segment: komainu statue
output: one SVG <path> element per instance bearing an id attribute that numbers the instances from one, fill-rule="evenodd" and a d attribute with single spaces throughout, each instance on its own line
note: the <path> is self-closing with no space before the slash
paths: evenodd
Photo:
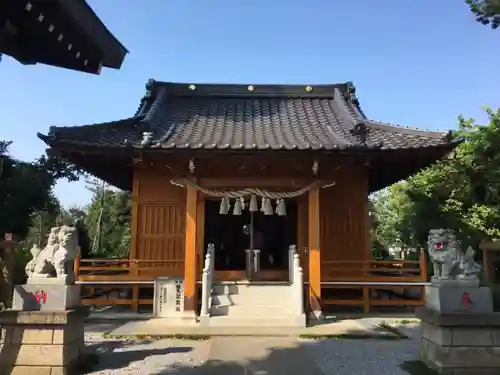
<path id="1" fill-rule="evenodd" d="M 460 250 L 460 243 L 457 239 L 453 230 L 449 229 L 430 229 L 428 237 L 428 250 L 429 256 L 433 264 L 433 269 L 434 273 L 433 280 L 470 280 L 474 281 L 478 280 L 478 276 L 482 269 L 480 265 L 474 261 L 475 252 L 470 245 L 465 253 Z"/>
<path id="2" fill-rule="evenodd" d="M 78 243 L 78 235 L 75 227 L 62 225 L 64 226 L 53 227 L 50 232 L 46 246 L 42 249 L 35 245 L 31 248 L 31 253 L 33 257 L 26 266 L 25 270 L 29 279 L 38 278 L 52 278 L 54 277 L 72 280 L 74 275 L 73 270 L 73 262 L 78 255 L 80 250 Z"/>

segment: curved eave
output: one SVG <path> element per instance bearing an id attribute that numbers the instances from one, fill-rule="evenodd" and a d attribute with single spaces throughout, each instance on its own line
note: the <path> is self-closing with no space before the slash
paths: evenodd
<path id="1" fill-rule="evenodd" d="M 407 178 L 432 165 L 446 156 L 464 140 L 462 139 L 457 139 L 449 142 L 434 146 L 423 148 L 388 150 L 383 150 L 379 152 L 370 159 L 369 178 L 369 187 L 370 193 L 384 188 Z"/>
<path id="2" fill-rule="evenodd" d="M 118 188 L 131 191 L 132 187 L 133 167 L 132 169 L 133 152 L 132 148 L 124 146 L 116 147 L 88 145 L 76 144 L 72 142 L 59 141 L 50 136 L 44 135 L 39 133 L 36 135 L 50 147 L 47 153 L 55 155 L 73 164 L 82 170 Z"/>

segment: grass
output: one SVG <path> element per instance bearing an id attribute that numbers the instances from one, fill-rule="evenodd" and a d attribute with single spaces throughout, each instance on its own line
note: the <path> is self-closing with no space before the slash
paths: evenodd
<path id="1" fill-rule="evenodd" d="M 103 334 L 103 338 L 108 339 L 120 340 L 133 341 L 139 341 L 148 340 L 152 341 L 166 339 L 189 340 L 194 341 L 208 340 L 211 337 L 208 335 L 187 335 L 183 334 L 161 335 L 128 335 L 124 336 L 118 335 L 113 335 L 109 333 Z"/>
<path id="2" fill-rule="evenodd" d="M 400 366 L 402 370 L 406 371 L 407 372 L 411 375 L 437 375 L 439 374 L 435 371 L 431 369 L 421 361 L 419 360 L 412 360 L 414 361 L 409 361 L 405 362 Z"/>
<path id="3" fill-rule="evenodd" d="M 302 334 L 297 337 L 304 339 L 313 339 L 317 340 L 328 339 L 364 339 L 364 340 L 368 339 L 377 340 L 400 340 L 401 337 L 394 335 L 382 335 L 362 334 L 364 333 L 356 334 L 351 334 L 348 333 L 344 334 Z"/>
<path id="4" fill-rule="evenodd" d="M 396 336 L 400 339 L 409 339 L 409 337 L 396 328 L 388 324 L 383 322 L 384 323 L 379 324 L 379 327 L 390 332 Z"/>

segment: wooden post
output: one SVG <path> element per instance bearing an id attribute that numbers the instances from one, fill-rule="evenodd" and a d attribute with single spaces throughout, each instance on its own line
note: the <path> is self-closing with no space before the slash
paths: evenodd
<path id="1" fill-rule="evenodd" d="M 139 304 L 139 297 L 140 291 L 138 283 L 137 285 L 132 285 L 132 296 L 131 309 L 133 313 L 137 313 L 138 312 Z M 135 278 L 139 276 L 139 261 L 137 260 L 130 260 L 129 271 L 131 275 Z"/>
<path id="2" fill-rule="evenodd" d="M 321 318 L 322 314 L 321 305 L 321 283 L 320 244 L 320 188 L 316 187 L 309 192 L 308 206 L 308 230 L 309 234 L 308 238 L 309 250 L 309 301 L 312 318 L 315 319 Z"/>
<path id="3" fill-rule="evenodd" d="M 195 312 L 196 308 L 196 274 L 197 270 L 196 263 L 196 250 L 197 238 L 196 234 L 197 230 L 197 206 L 198 193 L 196 189 L 187 183 L 186 202 L 186 213 L 185 236 L 185 249 L 184 272 L 184 310 L 187 312 Z"/>
<path id="4" fill-rule="evenodd" d="M 421 278 L 423 282 L 428 282 L 429 278 L 428 277 L 428 262 L 425 250 L 424 249 L 420 249 L 419 266 L 420 266 Z"/>
<path id="5" fill-rule="evenodd" d="M 197 279 L 201 280 L 202 275 L 205 256 L 204 238 L 205 212 L 205 201 L 204 197 L 199 194 L 197 202 L 197 217 L 196 232 L 197 240 L 196 247 L 198 267 L 197 268 Z"/>

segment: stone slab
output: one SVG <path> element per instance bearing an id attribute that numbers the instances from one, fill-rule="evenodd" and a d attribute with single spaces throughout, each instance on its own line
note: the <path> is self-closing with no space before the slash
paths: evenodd
<path id="1" fill-rule="evenodd" d="M 463 279 L 458 280 L 456 279 L 449 280 L 451 279 L 440 279 L 433 277 L 432 276 L 430 283 L 431 285 L 445 287 L 455 287 L 459 288 L 466 287 L 479 287 L 481 281 L 477 278 Z"/>
<path id="2" fill-rule="evenodd" d="M 429 367 L 440 369 L 443 368 L 453 369 L 460 368 L 496 368 L 500 373 L 500 347 L 458 347 L 440 346 L 425 339 L 422 339 L 420 352 L 421 358 Z"/>
<path id="3" fill-rule="evenodd" d="M 79 322 L 89 315 L 90 308 L 81 306 L 74 309 L 63 311 L 21 311 L 10 309 L 0 312 L 0 325 L 4 326 L 13 325 L 59 325 L 70 324 L 75 322 Z"/>
<path id="4" fill-rule="evenodd" d="M 235 327 L 219 326 L 204 326 L 199 323 L 191 323 L 185 322 L 181 324 L 175 319 L 167 319 L 155 318 L 145 321 L 138 321 L 128 322 L 112 330 L 108 336 L 113 337 L 161 336 L 169 337 L 174 336 L 205 336 L 209 337 L 224 336 L 251 336 L 256 337 L 260 336 L 271 337 L 291 336 L 318 337 L 356 337 L 380 339 L 395 338 L 400 338 L 394 333 L 380 328 L 379 325 L 385 319 L 370 319 L 370 324 L 363 324 L 358 320 L 353 320 L 349 319 L 337 321 L 326 321 L 321 324 L 307 327 L 289 327 L 241 326 Z"/>
<path id="5" fill-rule="evenodd" d="M 437 326 L 452 327 L 483 327 L 500 328 L 500 312 L 482 313 L 473 313 L 467 312 L 448 314 L 444 314 L 432 309 L 425 307 L 418 307 L 415 311 L 415 316 L 423 322 Z"/>
<path id="6" fill-rule="evenodd" d="M 470 313 L 489 313 L 493 312 L 493 301 L 490 287 L 483 287 L 463 286 L 459 287 L 455 285 L 453 286 L 445 286 L 429 285 L 425 287 L 426 307 L 437 311 L 444 314 L 461 313 L 467 312 Z"/>
<path id="7" fill-rule="evenodd" d="M 36 284 L 30 285 L 19 285 L 14 287 L 13 310 L 32 311 L 60 311 L 74 308 L 80 304 L 80 285 L 74 285 L 46 284 L 44 285 Z"/>
<path id="8" fill-rule="evenodd" d="M 75 344 L 61 345 L 57 345 L 53 344 L 49 345 L 30 345 L 4 344 L 0 345 L 0 351 L 2 354 L 0 361 L 0 366 L 4 367 L 9 365 L 24 366 L 67 366 L 77 361 L 81 348 L 76 342 Z"/>
<path id="9" fill-rule="evenodd" d="M 60 277 L 32 277 L 27 279 L 26 284 L 29 285 L 66 285 L 70 284 L 70 279 L 68 275 Z"/>
<path id="10" fill-rule="evenodd" d="M 184 307 L 184 279 L 181 277 L 157 277 L 154 282 L 154 292 L 153 311 L 153 315 L 160 318 L 185 318 Z"/>

